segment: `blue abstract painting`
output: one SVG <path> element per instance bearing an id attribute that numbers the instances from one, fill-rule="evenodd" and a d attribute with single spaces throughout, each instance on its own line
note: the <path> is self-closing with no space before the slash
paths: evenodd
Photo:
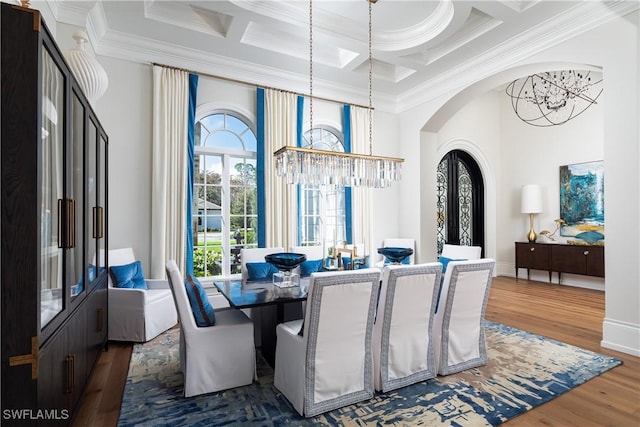
<path id="1" fill-rule="evenodd" d="M 560 166 L 560 216 L 566 223 L 560 230 L 562 236 L 589 236 L 592 241 L 595 234 L 604 238 L 604 161 L 599 161 Z"/>

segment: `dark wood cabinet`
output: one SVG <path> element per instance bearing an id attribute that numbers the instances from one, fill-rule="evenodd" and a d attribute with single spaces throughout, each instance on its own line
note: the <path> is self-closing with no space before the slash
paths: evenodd
<path id="1" fill-rule="evenodd" d="M 566 273 L 600 277 L 605 277 L 604 256 L 604 246 L 592 245 L 575 245 L 555 243 L 537 243 L 515 242 L 515 257 L 516 279 L 518 278 L 518 268 L 527 268 L 527 278 L 529 278 L 529 269 L 544 270 L 549 272 L 549 282 L 551 282 L 553 272 L 558 272 L 558 282 L 560 282 L 562 273 Z"/>
<path id="2" fill-rule="evenodd" d="M 550 249 L 549 245 L 533 243 L 526 243 L 516 242 L 516 280 L 518 277 L 518 268 L 527 268 L 527 279 L 529 279 L 531 269 L 540 270 L 549 270 L 549 280 L 551 283 L 551 271 L 549 267 Z"/>
<path id="3" fill-rule="evenodd" d="M 37 10 L 2 2 L 0 6 L 1 32 L 1 136 L 0 177 L 1 207 L 0 249 L 2 384 L 3 426 L 39 424 L 68 425 L 100 352 L 106 347 L 108 306 L 107 291 L 107 261 L 95 256 L 100 250 L 107 249 L 107 177 L 108 137 Z M 38 414 L 46 414 L 48 420 L 36 419 Z M 12 410 L 23 418 L 11 418 Z"/>
<path id="4" fill-rule="evenodd" d="M 568 273 L 600 277 L 604 277 L 604 246 L 564 245 L 551 245 L 551 270 L 561 273 Z"/>

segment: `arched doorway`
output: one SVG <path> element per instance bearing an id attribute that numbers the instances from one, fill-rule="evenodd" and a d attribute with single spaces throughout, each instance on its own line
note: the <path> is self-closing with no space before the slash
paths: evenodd
<path id="1" fill-rule="evenodd" d="M 438 254 L 442 253 L 442 248 L 445 243 L 482 246 L 484 252 L 484 180 L 479 166 L 470 154 L 461 150 L 452 150 L 445 155 L 438 165 L 437 172 L 437 244 Z"/>

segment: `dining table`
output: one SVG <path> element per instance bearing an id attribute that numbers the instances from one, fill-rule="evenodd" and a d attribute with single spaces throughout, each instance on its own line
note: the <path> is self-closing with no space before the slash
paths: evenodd
<path id="1" fill-rule="evenodd" d="M 266 281 L 251 281 L 244 279 L 228 279 L 214 281 L 214 285 L 227 300 L 232 308 L 239 309 L 252 309 L 251 315 L 261 340 L 261 352 L 266 361 L 274 368 L 275 365 L 276 327 L 279 323 L 291 320 L 303 318 L 302 302 L 306 300 L 310 277 L 300 277 L 299 286 L 280 287 L 270 280 Z"/>

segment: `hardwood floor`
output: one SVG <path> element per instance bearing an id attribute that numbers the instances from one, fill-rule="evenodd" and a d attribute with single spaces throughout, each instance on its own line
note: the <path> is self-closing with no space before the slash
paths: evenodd
<path id="1" fill-rule="evenodd" d="M 604 292 L 523 280 L 516 282 L 514 278 L 496 277 L 493 282 L 486 314 L 487 319 L 502 323 L 577 346 L 622 359 L 623 364 L 552 400 L 504 424 L 510 426 L 612 426 L 629 427 L 640 426 L 640 358 L 609 350 L 600 346 L 604 313 Z M 129 344 L 110 343 L 108 351 L 102 353 L 74 420 L 73 426 L 116 427 L 132 348 Z"/>

